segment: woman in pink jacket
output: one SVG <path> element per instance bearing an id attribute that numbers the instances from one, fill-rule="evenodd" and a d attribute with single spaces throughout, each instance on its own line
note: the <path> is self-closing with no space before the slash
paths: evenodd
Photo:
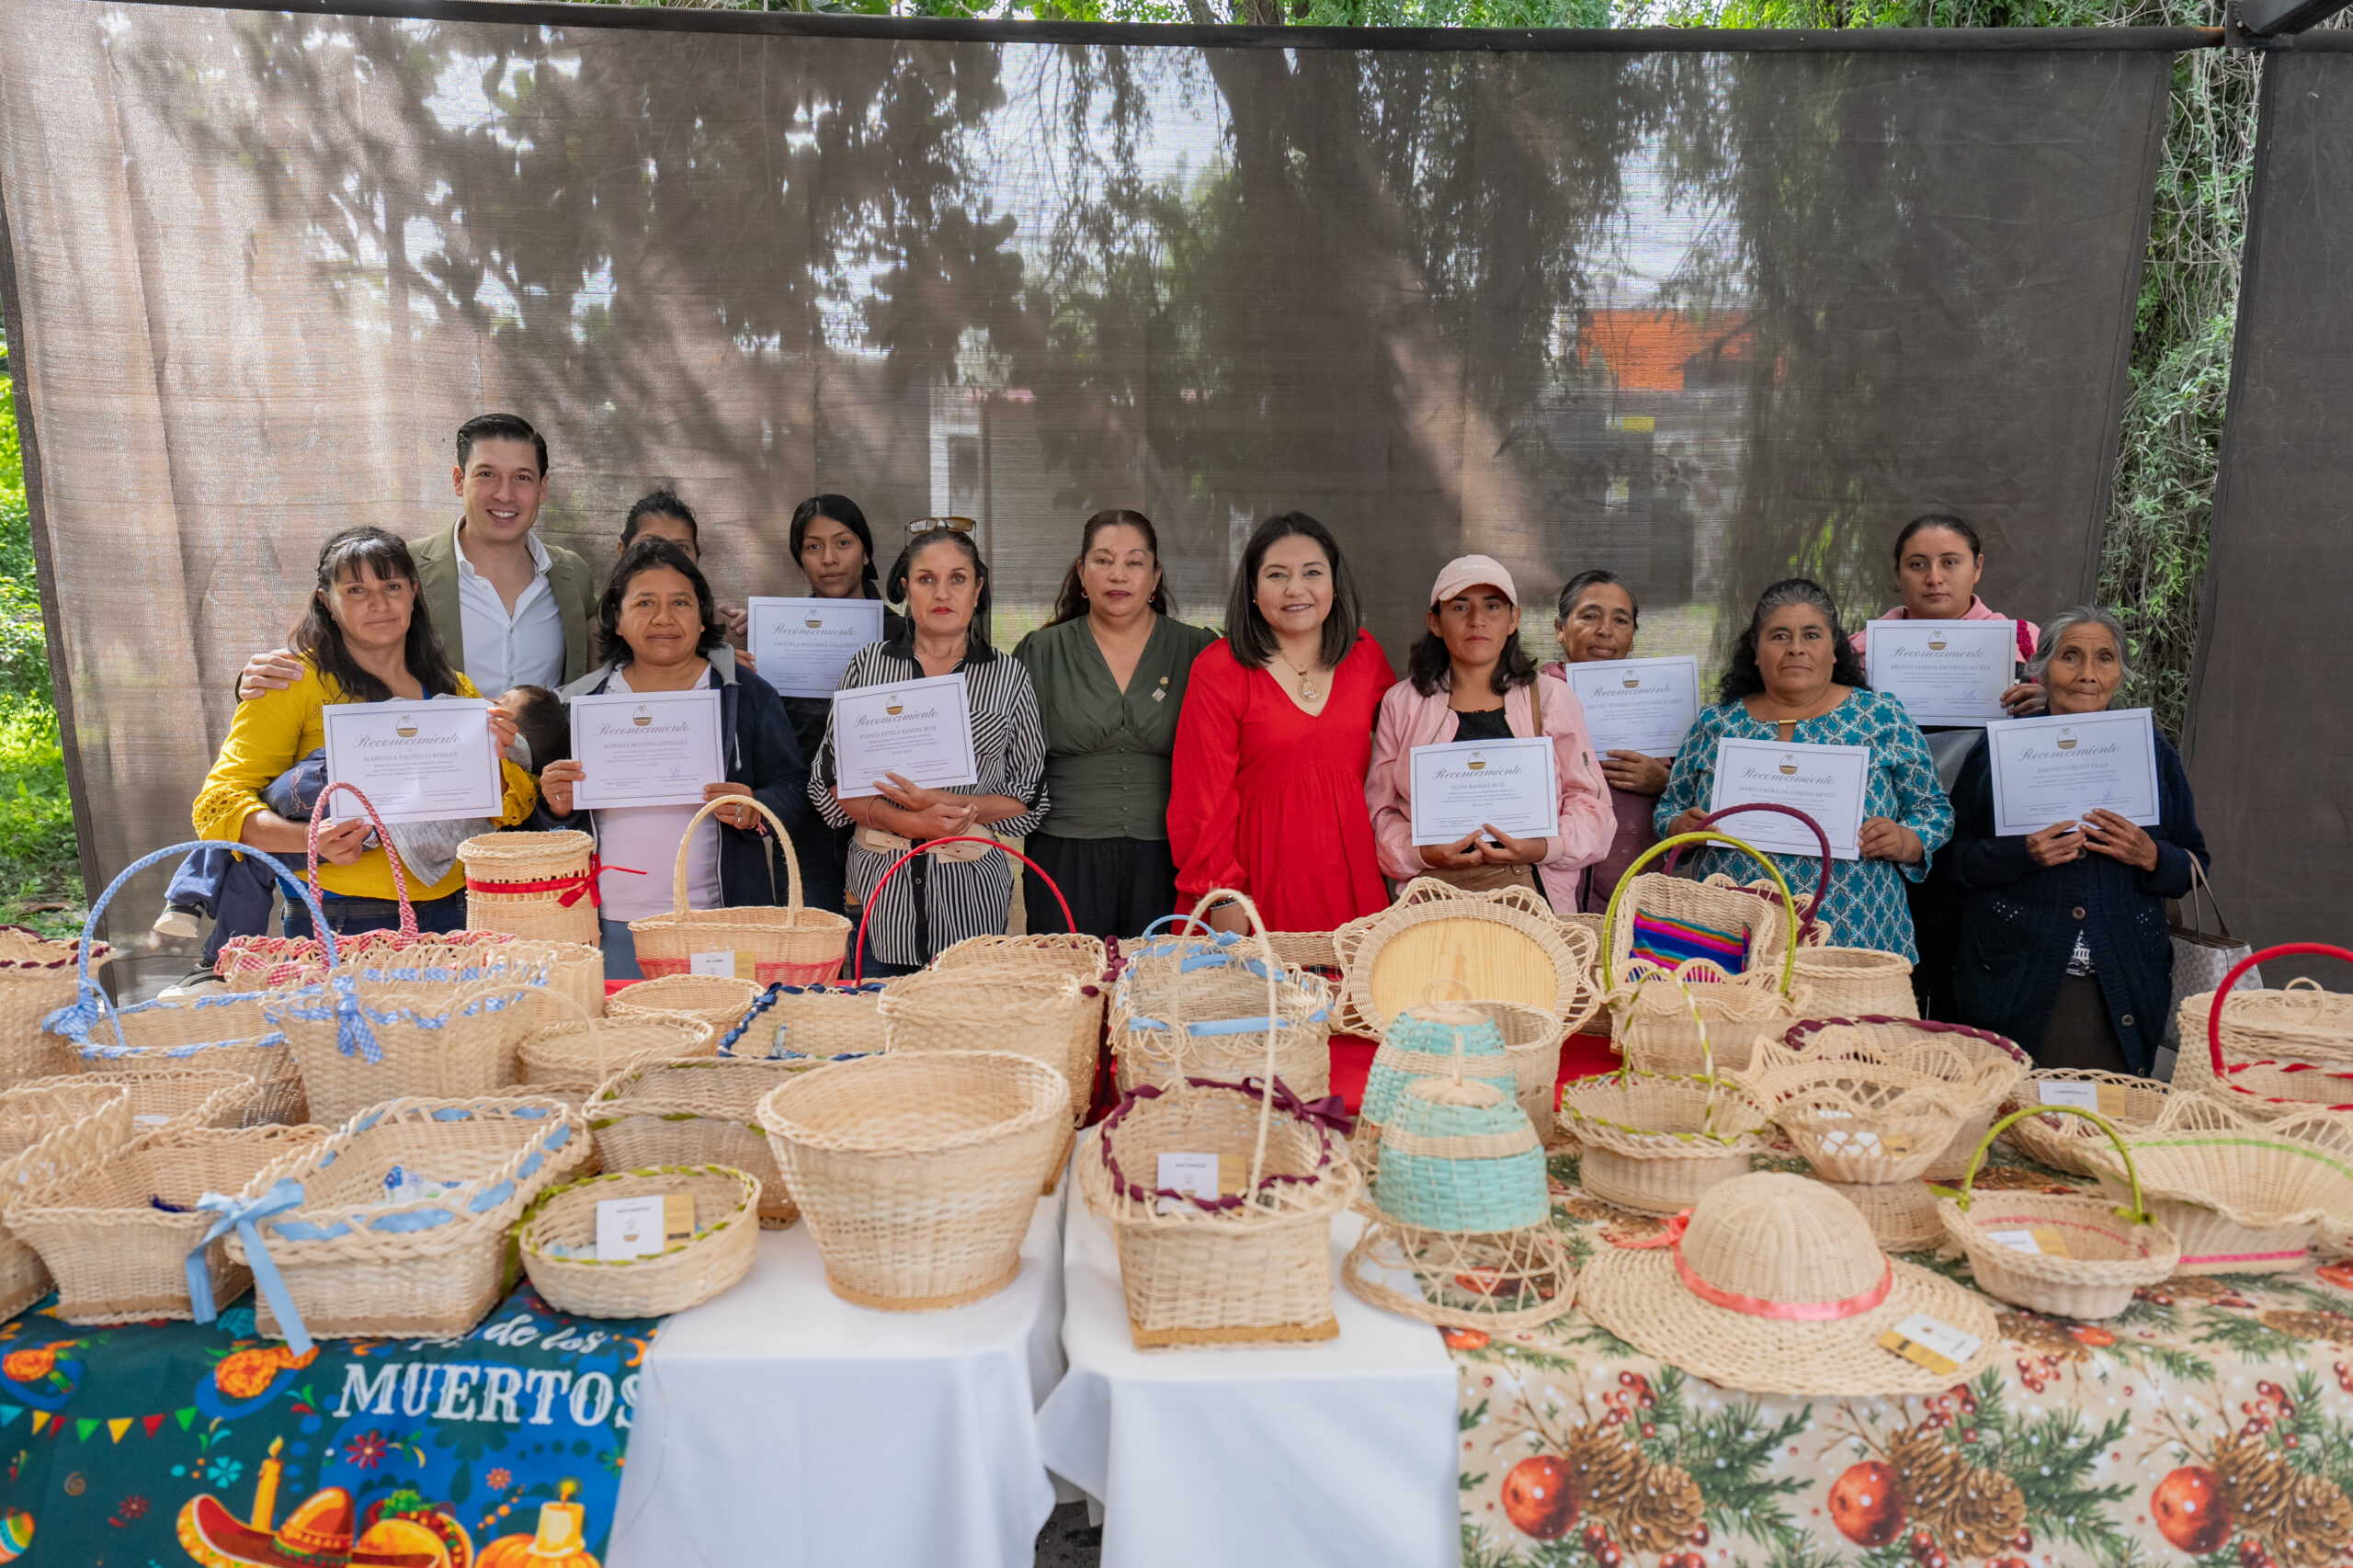
<path id="1" fill-rule="evenodd" d="M 1396 884 L 1429 875 L 1474 891 L 1518 884 L 1538 889 L 1559 912 L 1574 911 L 1580 870 L 1603 857 L 1615 829 L 1606 781 L 1596 761 L 1581 708 L 1563 681 L 1540 674 L 1518 642 L 1519 610 L 1512 577 L 1501 564 L 1484 555 L 1450 561 L 1435 580 L 1425 635 L 1410 653 L 1407 678 L 1392 687 L 1381 700 L 1366 789 L 1382 874 Z M 1451 844 L 1417 846 L 1413 842 L 1410 752 L 1425 745 L 1540 736 L 1552 742 L 1558 798 L 1553 833 L 1518 838 L 1489 824 Z"/>

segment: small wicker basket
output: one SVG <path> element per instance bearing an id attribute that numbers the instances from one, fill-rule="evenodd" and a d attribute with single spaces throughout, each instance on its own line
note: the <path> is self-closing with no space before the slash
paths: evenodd
<path id="1" fill-rule="evenodd" d="M 2179 1274 L 2287 1272 L 2303 1266 L 2315 1233 L 2324 1224 L 2338 1234 L 2353 1224 L 2353 1132 L 2340 1113 L 2315 1107 L 2267 1117 L 2234 1096 L 2175 1092 L 2154 1125 L 2121 1137 L 2121 1148 L 2130 1153 L 2150 1210 L 2180 1243 Z M 2128 1178 L 2117 1150 L 2094 1142 L 2084 1154 L 2111 1193 L 2120 1194 Z"/>
<path id="2" fill-rule="evenodd" d="M 1957 1178 L 1969 1165 L 1973 1150 L 2001 1105 L 2027 1075 L 2032 1065 L 2025 1051 L 2003 1036 L 1961 1025 L 1882 1015 L 1822 1017 L 1799 1022 L 1784 1031 L 1780 1041 L 1789 1051 L 1802 1055 L 1810 1051 L 1847 1054 L 1862 1046 L 1879 1060 L 1911 1065 L 1905 1052 L 1914 1047 L 1933 1044 L 1949 1049 L 1923 1052 L 1919 1062 L 1931 1071 L 1958 1074 L 1950 1079 L 1954 1099 L 1966 1114 L 1959 1131 L 1922 1175 L 1925 1179 L 1945 1181 Z"/>
<path id="3" fill-rule="evenodd" d="M 507 1229 L 531 1199 L 594 1154 L 575 1111 L 551 1098 L 465 1099 L 400 1098 L 374 1107 L 322 1142 L 290 1152 L 260 1171 L 214 1222 L 228 1237 L 229 1257 L 256 1273 L 258 1332 L 289 1340 L 299 1354 L 313 1337 L 453 1338 L 469 1333 L 500 1297 Z M 385 1200 L 383 1182 L 394 1166 L 423 1177 L 465 1184 L 446 1196 L 400 1203 Z M 197 1321 L 210 1321 L 216 1304 L 198 1302 Z"/>
<path id="4" fill-rule="evenodd" d="M 514 1084 L 518 1040 L 536 1020 L 543 985 L 532 983 L 529 971 L 483 978 L 483 971 L 379 971 L 381 979 L 339 973 L 321 984 L 271 1000 L 265 1015 L 285 1031 L 298 1062 L 313 1121 L 337 1126 L 371 1106 L 405 1096 L 460 1099 L 496 1095 Z"/>
<path id="5" fill-rule="evenodd" d="M 2088 1096 L 2103 1119 L 2130 1133 L 2154 1124 L 2174 1091 L 2166 1082 L 2093 1070 L 2040 1069 L 2031 1073 L 2002 1105 L 2004 1117 L 2024 1109 L 2031 1114 L 2007 1120 L 2006 1137 L 2019 1153 L 2051 1168 L 2077 1175 L 2097 1175 L 2084 1154 L 2090 1143 L 2104 1135 L 2082 1119 L 2057 1114 L 2063 1102 L 2045 1096 L 2045 1085 L 2079 1085 L 2075 1093 Z"/>
<path id="6" fill-rule="evenodd" d="M 2000 1300 L 2046 1314 L 2086 1322 L 2118 1315 L 2129 1306 L 2136 1290 L 2167 1278 L 2180 1261 L 2180 1243 L 2147 1211 L 2130 1150 L 2116 1129 L 2090 1110 L 2062 1107 L 2067 1116 L 2084 1119 L 2112 1142 L 2132 1192 L 2129 1208 L 2117 1208 L 2102 1198 L 2005 1191 L 1980 1203 L 1971 1188 L 1996 1134 L 2038 1111 L 2015 1112 L 1989 1129 L 1977 1144 L 1957 1195 L 1938 1200 L 1939 1218 L 1948 1237 L 1967 1256 L 1976 1287 Z"/>
<path id="7" fill-rule="evenodd" d="M 1329 985 L 1319 976 L 1270 961 L 1262 942 L 1222 933 L 1208 937 L 1161 937 L 1142 940 L 1128 954 L 1113 992 L 1109 1028 L 1120 1093 L 1146 1085 L 1168 1087 L 1184 1073 L 1235 1078 L 1266 1069 L 1303 1099 L 1320 1098 L 1329 1089 L 1332 1000 Z M 1271 992 L 1275 999 L 1274 1058 L 1270 1070 L 1261 1066 L 1267 1017 L 1260 1012 Z"/>
<path id="8" fill-rule="evenodd" d="M 0 1091 L 0 1193 L 20 1193 L 45 1186 L 93 1164 L 131 1139 L 129 1094 L 120 1085 L 89 1078 L 48 1079 L 49 1087 L 19 1086 Z M 13 1317 L 49 1291 L 52 1280 L 37 1250 L 4 1222 L 0 1222 L 0 1316 Z"/>
<path id="9" fill-rule="evenodd" d="M 1059 1071 L 1072 1086 L 1074 1123 L 1083 1120 L 1090 1104 L 1100 1053 L 1105 989 L 1096 970 L 1095 978 L 1042 969 L 1036 964 L 998 962 L 978 956 L 947 966 L 944 955 L 940 966 L 889 982 L 878 1005 L 887 1050 L 895 1053 L 938 1051 L 1006 1051 L 1034 1057 Z"/>
<path id="10" fill-rule="evenodd" d="M 619 1019 L 655 1017 L 686 1017 L 710 1026 L 722 1036 L 749 1013 L 761 995 L 761 987 L 748 981 L 719 976 L 701 976 L 678 973 L 634 983 L 613 994 L 607 1003 L 607 1017 Z"/>
<path id="11" fill-rule="evenodd" d="M 22 1082 L 81 1071 L 74 1042 L 48 1031 L 46 1018 L 74 1002 L 84 940 L 58 941 L 18 926 L 0 926 L 0 1089 Z M 90 955 L 103 963 L 112 951 L 105 943 L 95 943 Z"/>
<path id="12" fill-rule="evenodd" d="M 597 1318 L 655 1317 L 687 1310 L 718 1295 L 745 1278 L 755 1258 L 758 1230 L 752 1218 L 760 1186 L 743 1171 L 711 1165 L 681 1165 L 608 1172 L 544 1191 L 514 1227 L 524 1268 L 538 1292 L 558 1311 Z M 597 1236 L 597 1204 L 607 1199 L 677 1193 L 689 1194 L 696 1207 L 693 1236 L 655 1255 L 609 1262 L 576 1255 L 582 1246 L 593 1253 Z M 576 1256 L 563 1256 L 551 1248 L 571 1248 Z"/>
<path id="13" fill-rule="evenodd" d="M 235 1073 L 256 1080 L 255 1096 L 246 1112 L 247 1125 L 302 1124 L 311 1118 L 294 1055 L 283 1031 L 267 1020 L 266 1010 L 277 993 L 242 994 L 200 994 L 193 999 L 150 1002 L 108 1011 L 108 1027 L 86 1031 L 80 1051 L 83 1071 L 87 1074 Z"/>
<path id="14" fill-rule="evenodd" d="M 584 831 L 560 830 L 550 832 L 501 831 L 470 838 L 458 845 L 457 855 L 465 870 L 468 926 L 535 940 L 596 946 L 600 938 L 594 888 L 597 869 L 594 839 Z"/>
<path id="15" fill-rule="evenodd" d="M 1006 1288 L 1019 1271 L 1020 1249 L 1052 1165 L 1069 1135 L 1069 1085 L 1060 1072 L 1030 1057 L 1004 1052 L 930 1052 L 834 1062 L 769 1090 L 757 1112 L 788 1187 L 819 1244 L 830 1290 L 855 1304 L 899 1312 L 939 1311 L 983 1299 Z"/>
<path id="16" fill-rule="evenodd" d="M 57 1315 L 75 1324 L 109 1324 L 193 1317 L 189 1276 L 193 1266 L 204 1268 L 215 1303 L 232 1302 L 251 1285 L 249 1271 L 230 1260 L 222 1240 L 204 1240 L 214 1216 L 198 1205 L 204 1196 L 239 1191 L 259 1170 L 290 1150 L 317 1142 L 329 1136 L 323 1127 L 268 1126 L 244 1130 L 176 1127 L 144 1132 L 90 1165 L 64 1172 L 9 1206 L 9 1227 L 39 1251 L 58 1286 Z"/>
<path id="17" fill-rule="evenodd" d="M 1820 1016 L 1853 1017 L 1872 1015 L 1901 1018 L 1917 1018 L 1917 1002 L 1912 985 L 1913 962 L 1898 953 L 1861 948 L 1800 945 L 1794 957 L 1794 983 L 1806 993 L 1810 1011 Z"/>
<path id="18" fill-rule="evenodd" d="M 549 1012 L 573 1009 L 573 1017 L 531 1033 L 517 1049 L 517 1083 L 530 1093 L 559 1098 L 576 1106 L 584 1103 L 610 1077 L 630 1066 L 650 1059 L 710 1056 L 715 1050 L 716 1034 L 709 1024 L 683 1017 L 590 1017 L 567 996 L 551 990 L 543 999 Z"/>
<path id="19" fill-rule="evenodd" d="M 1902 1063 L 1887 1060 L 1867 1045 L 1829 1055 L 1818 1049 L 1799 1056 L 1774 1046 L 1763 1047 L 1750 1073 L 1734 1076 L 1819 1175 L 1833 1183 L 1878 1184 L 1915 1183 L 1937 1160 L 1972 1108 L 1954 1100 L 1953 1085 L 1969 1074 L 1959 1051 L 1941 1045 L 1909 1047 Z"/>
<path id="20" fill-rule="evenodd" d="M 713 1165 L 742 1170 L 758 1183 L 757 1211 L 763 1228 L 789 1227 L 799 1215 L 757 1111 L 769 1090 L 824 1063 L 824 1059 L 713 1057 L 698 1056 L 668 1060 L 642 1059 L 606 1081 L 589 1098 L 585 1112 L 605 1167 L 623 1170 L 654 1165 Z"/>
<path id="21" fill-rule="evenodd" d="M 718 1037 L 719 1055 L 756 1059 L 776 1056 L 825 1059 L 882 1053 L 887 1040 L 879 1005 L 887 986 L 880 980 L 855 985 L 771 986 L 763 992 L 745 1016 Z"/>
<path id="22" fill-rule="evenodd" d="M 714 951 L 749 954 L 758 987 L 779 983 L 800 985 L 832 980 L 839 973 L 848 945 L 851 923 L 843 915 L 802 906 L 801 870 L 787 827 L 765 804 L 747 795 L 726 795 L 709 802 L 696 814 L 682 835 L 674 874 L 674 911 L 629 923 L 641 971 L 650 980 L 691 974 L 694 955 Z M 695 829 L 724 803 L 753 805 L 774 831 L 764 836 L 784 861 L 788 876 L 788 903 L 784 906 L 736 906 L 699 913 L 688 908 L 688 858 Z"/>

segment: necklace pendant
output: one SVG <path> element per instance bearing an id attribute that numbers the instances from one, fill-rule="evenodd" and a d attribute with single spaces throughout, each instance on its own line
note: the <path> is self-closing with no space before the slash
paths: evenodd
<path id="1" fill-rule="evenodd" d="M 1318 700 L 1322 695 L 1321 688 L 1313 678 L 1302 677 L 1300 686 L 1300 693 L 1302 699 L 1309 701 Z"/>

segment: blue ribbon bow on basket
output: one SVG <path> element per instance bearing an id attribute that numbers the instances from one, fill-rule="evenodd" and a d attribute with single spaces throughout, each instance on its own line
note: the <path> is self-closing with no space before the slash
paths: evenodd
<path id="1" fill-rule="evenodd" d="M 277 1182 L 262 1196 L 248 1199 L 210 1191 L 198 1199 L 197 1208 L 214 1216 L 212 1224 L 188 1257 L 186 1267 L 195 1321 L 208 1324 L 217 1317 L 206 1261 L 210 1245 L 233 1230 L 244 1245 L 256 1286 L 277 1318 L 290 1348 L 297 1355 L 307 1355 L 313 1346 L 260 1233 L 260 1221 L 299 1208 L 306 1197 L 302 1184 L 287 1177 Z"/>

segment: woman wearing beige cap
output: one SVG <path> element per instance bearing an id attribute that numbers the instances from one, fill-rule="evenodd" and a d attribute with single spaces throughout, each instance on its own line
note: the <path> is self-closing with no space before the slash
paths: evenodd
<path id="1" fill-rule="evenodd" d="M 1410 652 L 1407 678 L 1390 688 L 1381 706 L 1366 791 L 1383 874 L 1396 883 L 1428 875 L 1475 891 L 1516 884 L 1538 888 L 1560 912 L 1574 911 L 1580 873 L 1608 849 L 1616 828 L 1608 794 L 1577 699 L 1563 680 L 1539 673 L 1518 640 L 1520 613 L 1509 571 L 1489 557 L 1472 554 L 1449 562 L 1434 583 L 1426 634 Z M 1540 737 L 1552 741 L 1558 797 L 1552 833 L 1517 836 L 1488 824 L 1450 844 L 1415 845 L 1411 795 L 1414 749 L 1449 744 Z"/>

